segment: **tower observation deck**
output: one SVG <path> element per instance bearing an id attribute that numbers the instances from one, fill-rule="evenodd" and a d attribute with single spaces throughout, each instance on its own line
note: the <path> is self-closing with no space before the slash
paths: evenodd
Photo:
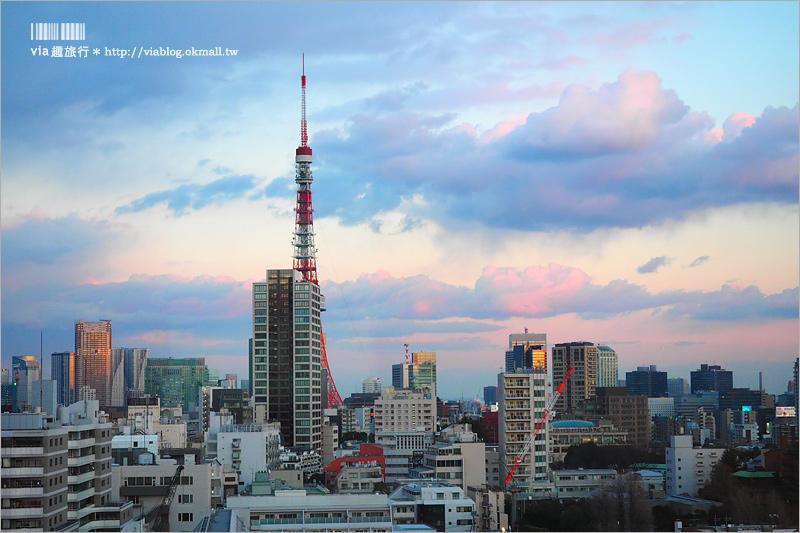
<path id="1" fill-rule="evenodd" d="M 301 273 L 304 281 L 319 284 L 317 275 L 316 252 L 314 240 L 312 194 L 311 187 L 313 180 L 312 172 L 310 167 L 312 162 L 312 150 L 308 143 L 306 112 L 306 77 L 304 73 L 304 54 L 303 57 L 303 72 L 301 78 L 302 97 L 301 112 L 301 139 L 300 144 L 296 150 L 296 170 L 297 198 L 295 224 L 293 243 L 293 269 Z M 342 400 L 335 385 L 327 358 L 325 336 L 321 333 L 321 367 L 327 371 L 327 406 L 330 407 L 341 404 Z"/>

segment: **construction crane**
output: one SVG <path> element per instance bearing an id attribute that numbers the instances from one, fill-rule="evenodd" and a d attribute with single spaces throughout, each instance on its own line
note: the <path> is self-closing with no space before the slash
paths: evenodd
<path id="1" fill-rule="evenodd" d="M 153 525 L 147 530 L 152 531 L 169 531 L 169 510 L 177 488 L 180 475 L 184 468 L 184 465 L 179 465 L 171 479 L 167 488 L 167 492 L 159 503 L 157 504 L 147 513 L 145 522 Z"/>
<path id="2" fill-rule="evenodd" d="M 556 402 L 560 396 L 574 368 L 570 366 L 564 378 L 550 399 L 544 411 L 536 423 L 533 430 L 528 437 L 523 448 L 514 461 L 504 482 L 506 485 L 510 482 L 520 463 L 529 452 L 539 432 L 547 422 L 549 417 Z"/>

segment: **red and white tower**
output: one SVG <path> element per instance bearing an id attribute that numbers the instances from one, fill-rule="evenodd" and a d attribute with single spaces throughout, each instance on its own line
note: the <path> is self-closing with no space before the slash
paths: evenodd
<path id="1" fill-rule="evenodd" d="M 306 116 L 306 77 L 304 73 L 304 53 L 303 55 L 303 69 L 301 78 L 302 96 L 301 119 L 301 136 L 300 145 L 296 150 L 296 172 L 297 194 L 296 217 L 293 241 L 293 269 L 301 273 L 304 282 L 312 282 L 318 284 L 316 261 L 316 250 L 314 242 L 312 195 L 311 188 L 313 177 L 310 166 L 312 162 L 312 150 L 308 145 L 308 140 Z M 327 359 L 324 334 L 321 333 L 321 365 L 327 372 L 327 406 L 331 407 L 343 403 L 336 388 Z"/>

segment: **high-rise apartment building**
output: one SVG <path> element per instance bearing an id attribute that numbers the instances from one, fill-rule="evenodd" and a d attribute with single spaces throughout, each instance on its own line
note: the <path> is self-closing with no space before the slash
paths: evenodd
<path id="1" fill-rule="evenodd" d="M 76 398 L 75 389 L 75 352 L 57 352 L 51 354 L 51 379 L 57 382 L 57 402 L 63 406 L 68 406 L 75 402 Z"/>
<path id="2" fill-rule="evenodd" d="M 668 391 L 667 384 L 667 373 L 662 371 L 658 371 L 655 365 L 637 367 L 636 371 L 626 372 L 626 384 L 629 394 L 633 396 L 661 397 L 666 396 Z"/>
<path id="3" fill-rule="evenodd" d="M 499 407 L 498 421 L 499 443 L 501 462 L 509 468 L 523 448 L 537 421 L 542 415 L 549 397 L 547 382 L 547 372 L 539 368 L 499 374 L 497 390 Z M 529 451 L 521 461 L 513 477 L 513 483 L 523 492 L 531 494 L 537 497 L 550 492 L 548 465 L 549 449 L 549 424 L 545 424 L 538 434 Z M 506 477 L 503 472 L 501 478 Z"/>
<path id="4" fill-rule="evenodd" d="M 362 381 L 362 393 L 376 393 L 380 394 L 382 390 L 382 386 L 381 382 L 380 377 L 368 377 Z"/>
<path id="5" fill-rule="evenodd" d="M 145 373 L 145 393 L 160 398 L 162 407 L 182 407 L 183 411 L 189 413 L 198 411 L 198 392 L 201 387 L 209 384 L 208 369 L 203 358 L 185 358 L 181 359 L 165 358 L 153 358 L 148 361 Z"/>
<path id="6" fill-rule="evenodd" d="M 12 356 L 12 393 L 14 396 L 14 412 L 21 412 L 32 411 L 35 404 L 33 382 L 41 380 L 41 368 L 38 356 Z"/>
<path id="7" fill-rule="evenodd" d="M 694 394 L 700 391 L 718 391 L 720 394 L 729 392 L 733 387 L 733 382 L 732 371 L 727 371 L 723 369 L 718 365 L 701 364 L 701 369 L 691 372 L 691 393 Z"/>
<path id="8" fill-rule="evenodd" d="M 80 391 L 85 387 L 94 390 L 101 407 L 111 406 L 111 320 L 101 320 L 97 322 L 90 322 L 80 319 L 75 322 L 75 354 L 76 358 L 75 371 L 76 390 Z M 85 391 L 82 397 L 86 397 Z"/>
<path id="9" fill-rule="evenodd" d="M 618 356 L 615 350 L 605 345 L 597 345 L 598 387 L 614 387 L 618 386 Z"/>
<path id="10" fill-rule="evenodd" d="M 597 355 L 597 348 L 592 342 L 572 342 L 555 344 L 552 349 L 553 383 L 562 383 L 570 367 L 575 368 L 555 406 L 556 412 L 564 414 L 570 413 L 582 403 L 590 399 L 596 390 L 598 378 Z"/>
<path id="11" fill-rule="evenodd" d="M 111 348 L 111 361 L 110 365 L 111 379 L 111 405 L 116 406 L 125 406 L 125 373 L 124 348 Z"/>
<path id="12" fill-rule="evenodd" d="M 513 372 L 517 369 L 547 368 L 547 349 L 546 334 L 540 333 L 528 333 L 527 327 L 524 334 L 509 334 L 509 347 L 505 355 L 505 372 Z"/>
<path id="13" fill-rule="evenodd" d="M 322 412 L 326 398 L 323 389 L 323 375 L 321 365 L 321 313 L 325 305 L 325 299 L 316 283 L 304 281 L 301 272 L 289 269 L 269 269 L 265 282 L 253 283 L 253 347 L 251 380 L 256 423 L 276 421 L 280 423 L 285 445 L 321 452 L 322 444 Z"/>

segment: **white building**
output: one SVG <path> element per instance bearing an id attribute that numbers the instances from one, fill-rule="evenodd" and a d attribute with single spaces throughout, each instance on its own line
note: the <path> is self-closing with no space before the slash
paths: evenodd
<path id="1" fill-rule="evenodd" d="M 169 531 L 190 531 L 218 505 L 223 503 L 223 466 L 215 460 L 209 463 L 193 464 L 194 455 L 186 455 L 183 467 L 169 513 Z M 124 500 L 132 502 L 134 506 L 134 515 L 146 514 L 161 502 L 178 467 L 178 461 L 174 459 L 157 459 L 157 464 L 149 465 L 113 465 L 112 470 L 112 497 L 117 500 Z"/>
<path id="2" fill-rule="evenodd" d="M 666 449 L 666 492 L 669 496 L 687 494 L 694 497 L 698 490 L 704 486 L 710 479 L 712 468 L 721 458 L 725 448 L 693 448 L 692 436 L 686 435 L 670 436 L 670 445 Z"/>
<path id="3" fill-rule="evenodd" d="M 390 504 L 386 495 L 368 494 L 342 494 L 308 495 L 305 490 L 277 490 L 273 495 L 228 497 L 227 508 L 240 515 L 249 518 L 250 531 L 392 531 L 392 518 Z"/>
<path id="4" fill-rule="evenodd" d="M 546 370 L 520 370 L 513 373 L 499 373 L 498 378 L 498 400 L 499 404 L 498 433 L 501 461 L 510 468 L 523 448 L 537 421 L 543 414 L 549 397 Z M 538 434 L 528 453 L 522 458 L 511 482 L 522 491 L 537 497 L 546 497 L 552 490 L 549 473 L 549 424 L 545 424 Z M 505 479 L 506 471 L 500 476 Z"/>
<path id="5" fill-rule="evenodd" d="M 382 386 L 380 377 L 368 377 L 362 381 L 362 393 L 376 393 L 380 394 L 382 391 Z"/>
<path id="6" fill-rule="evenodd" d="M 648 404 L 649 414 L 651 418 L 658 416 L 668 418 L 673 418 L 675 415 L 674 397 L 653 397 L 648 399 Z"/>
<path id="7" fill-rule="evenodd" d="M 597 349 L 598 387 L 614 387 L 618 386 L 618 356 L 616 352 L 608 346 L 602 345 L 597 345 Z"/>
<path id="8" fill-rule="evenodd" d="M 337 423 L 331 420 L 331 417 L 337 416 L 339 412 L 337 408 L 329 408 L 324 410 L 323 415 L 322 440 L 321 458 L 323 468 L 330 466 L 335 458 L 335 452 L 339 446 L 339 427 Z"/>
<path id="9" fill-rule="evenodd" d="M 375 432 L 434 431 L 436 427 L 436 396 L 432 387 L 422 387 L 414 390 L 404 389 L 396 389 L 389 387 L 383 391 L 381 395 L 374 403 Z"/>
<path id="10" fill-rule="evenodd" d="M 469 425 L 460 425 L 448 427 L 439 436 L 439 441 L 427 449 L 423 456 L 423 468 L 429 472 L 425 476 L 461 487 L 464 491 L 469 486 L 480 486 L 486 484 L 486 462 L 485 443 L 477 441 L 477 436 L 470 429 Z"/>
<path id="11" fill-rule="evenodd" d="M 439 531 L 473 531 L 475 524 L 475 502 L 466 496 L 462 488 L 445 483 L 436 481 L 409 483 L 398 488 L 388 496 L 392 507 L 392 515 L 395 524 L 425 524 Z"/>
<path id="12" fill-rule="evenodd" d="M 505 492 L 494 490 L 485 485 L 478 487 L 468 487 L 467 492 L 467 496 L 476 503 L 476 531 L 509 531 L 509 518 L 505 511 Z"/>
<path id="13" fill-rule="evenodd" d="M 559 499 L 575 499 L 589 497 L 593 491 L 613 481 L 617 478 L 617 474 L 616 470 L 610 469 L 579 469 L 577 470 L 558 470 L 553 472 L 554 489 Z"/>
<path id="14" fill-rule="evenodd" d="M 141 450 L 151 452 L 156 458 L 159 454 L 159 436 L 155 434 L 123 434 L 121 435 L 116 435 L 112 438 L 111 447 L 114 450 L 128 450 L 137 451 Z"/>
<path id="15" fill-rule="evenodd" d="M 434 432 L 387 432 L 377 433 L 375 443 L 381 445 L 386 459 L 386 483 L 394 482 L 398 479 L 410 477 L 411 469 L 420 465 L 414 464 L 414 456 L 420 457 L 434 442 Z"/>
<path id="16" fill-rule="evenodd" d="M 280 430 L 273 424 L 245 424 L 243 425 L 225 425 L 214 431 L 210 431 L 207 446 L 207 454 L 232 470 L 237 472 L 240 486 L 246 486 L 252 483 L 256 472 L 278 467 L 280 454 Z"/>
<path id="17" fill-rule="evenodd" d="M 307 474 L 317 473 L 322 471 L 322 459 L 318 452 L 306 450 L 300 451 L 285 448 L 280 451 L 279 458 L 280 468 L 286 470 L 301 470 Z"/>

